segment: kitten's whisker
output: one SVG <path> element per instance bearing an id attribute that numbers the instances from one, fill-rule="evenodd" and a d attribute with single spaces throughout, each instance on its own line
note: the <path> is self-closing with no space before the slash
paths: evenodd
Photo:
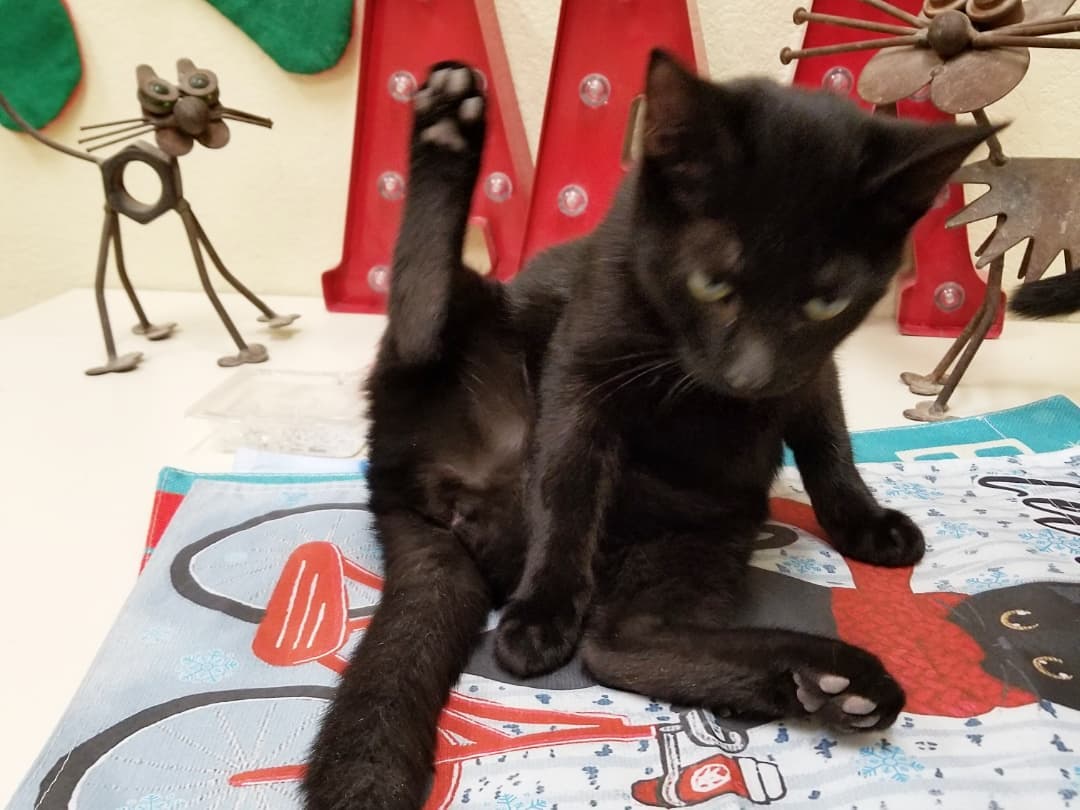
<path id="1" fill-rule="evenodd" d="M 660 407 L 670 402 L 672 405 L 682 395 L 688 394 L 698 386 L 698 381 L 689 373 L 685 373 L 672 387 L 668 394 L 661 400 Z"/>
<path id="2" fill-rule="evenodd" d="M 699 387 L 699 383 L 697 379 L 688 373 L 685 385 L 679 392 L 680 395 L 688 394 Z"/>
<path id="3" fill-rule="evenodd" d="M 612 363 L 636 359 L 643 359 L 647 358 L 654 359 L 659 359 L 667 355 L 667 352 L 659 349 L 655 350 L 631 353 L 606 359 Z"/>
<path id="4" fill-rule="evenodd" d="M 678 379 L 660 401 L 659 408 L 663 408 L 668 402 L 674 403 L 677 396 L 677 392 L 679 388 L 684 382 L 689 375 L 684 373 L 684 376 Z"/>
<path id="5" fill-rule="evenodd" d="M 624 370 L 604 379 L 585 392 L 582 399 L 587 399 L 611 383 L 621 378 L 626 375 L 638 370 L 642 366 L 636 366 L 628 370 Z"/>
<path id="6" fill-rule="evenodd" d="M 620 384 L 601 398 L 600 403 L 604 402 L 621 390 L 632 384 L 641 378 L 651 373 L 658 373 L 677 364 L 677 360 L 670 359 L 658 364 L 651 364 L 635 375 Z"/>
<path id="7" fill-rule="evenodd" d="M 610 384 L 627 376 L 643 369 L 648 369 L 655 365 L 655 361 L 652 360 L 645 363 L 638 364 L 626 369 L 619 371 L 604 379 L 590 389 L 584 394 L 584 398 L 588 398 L 593 394 Z"/>

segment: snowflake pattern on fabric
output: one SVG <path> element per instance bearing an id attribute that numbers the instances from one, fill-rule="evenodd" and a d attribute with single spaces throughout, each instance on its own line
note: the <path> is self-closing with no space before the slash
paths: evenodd
<path id="1" fill-rule="evenodd" d="M 782 573 L 790 575 L 825 574 L 831 574 L 836 573 L 836 566 L 832 564 L 822 564 L 811 558 L 784 555 L 786 559 L 776 564 L 776 569 Z"/>
<path id="2" fill-rule="evenodd" d="M 184 800 L 173 797 L 167 797 L 156 794 L 149 794 L 138 799 L 132 799 L 127 802 L 116 810 L 184 810 L 188 807 L 188 803 Z"/>
<path id="3" fill-rule="evenodd" d="M 978 534 L 978 530 L 968 522 L 945 520 L 938 524 L 935 532 L 936 536 L 960 539 L 972 535 Z"/>
<path id="4" fill-rule="evenodd" d="M 495 807 L 499 810 L 548 810 L 549 806 L 548 801 L 529 796 L 519 797 L 512 794 L 503 794 L 496 798 Z"/>
<path id="5" fill-rule="evenodd" d="M 923 501 L 941 497 L 945 494 L 937 489 L 930 488 L 916 482 L 908 480 L 898 480 L 891 477 L 885 477 L 883 481 L 884 486 L 883 495 L 887 498 L 915 498 Z"/>
<path id="6" fill-rule="evenodd" d="M 978 593 L 992 589 L 1006 587 L 1020 583 L 1020 578 L 1005 573 L 1002 567 L 996 566 L 988 569 L 985 573 L 975 577 L 968 578 L 964 581 L 971 593 Z"/>
<path id="7" fill-rule="evenodd" d="M 1064 460 L 1080 457 L 1075 452 L 977 460 L 944 460 L 929 464 L 914 462 L 892 462 L 860 466 L 861 475 L 883 505 L 912 516 L 928 540 L 926 558 L 911 574 L 910 587 L 913 592 L 945 591 L 972 595 L 996 588 L 1041 581 L 1075 582 L 1075 560 L 1080 554 L 1080 525 L 1075 534 L 1067 524 L 1071 514 L 1067 503 L 1076 500 L 1077 489 L 1070 476 L 1077 470 L 1062 466 Z M 1057 521 L 1057 525 L 1043 524 L 1047 520 Z"/>
<path id="8" fill-rule="evenodd" d="M 1037 531 L 1027 531 L 1017 534 L 1018 538 L 1026 542 L 1030 546 L 1029 550 L 1033 553 L 1049 553 L 1053 552 L 1076 555 L 1080 553 L 1080 538 L 1050 529 L 1046 528 Z"/>
<path id="9" fill-rule="evenodd" d="M 873 746 L 861 747 L 858 763 L 859 776 L 884 778 L 897 782 L 906 782 L 916 773 L 924 770 L 925 766 L 914 758 L 906 754 L 903 749 L 884 740 Z"/>
<path id="10" fill-rule="evenodd" d="M 206 652 L 187 655 L 182 658 L 178 667 L 177 675 L 181 681 L 193 683 L 216 684 L 221 682 L 232 676 L 239 667 L 239 662 L 234 656 L 220 649 L 214 649 Z"/>

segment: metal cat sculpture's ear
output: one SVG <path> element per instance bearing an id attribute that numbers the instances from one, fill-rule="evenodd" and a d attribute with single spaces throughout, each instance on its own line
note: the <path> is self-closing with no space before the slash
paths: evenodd
<path id="1" fill-rule="evenodd" d="M 158 76 L 152 67 L 144 64 L 136 67 L 137 91 L 137 96 L 144 113 L 148 115 L 166 115 L 170 113 L 180 96 L 180 91 L 176 86 Z"/>
<path id="2" fill-rule="evenodd" d="M 180 89 L 184 94 L 204 99 L 209 104 L 217 104 L 219 95 L 219 82 L 215 73 L 207 69 L 199 69 L 190 59 L 182 58 L 177 61 L 177 70 Z"/>

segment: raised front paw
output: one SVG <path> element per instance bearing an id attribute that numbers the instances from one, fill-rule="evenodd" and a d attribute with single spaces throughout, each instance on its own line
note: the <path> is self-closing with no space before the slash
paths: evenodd
<path id="1" fill-rule="evenodd" d="M 798 667 L 791 672 L 797 703 L 805 713 L 819 720 L 825 725 L 838 731 L 857 732 L 882 729 L 892 725 L 904 704 L 905 693 L 876 657 L 862 650 L 845 645 L 826 668 L 812 667 Z"/>
<path id="2" fill-rule="evenodd" d="M 571 657 L 580 636 L 582 620 L 579 612 L 566 602 L 558 605 L 545 600 L 528 599 L 509 601 L 502 614 L 496 634 L 495 654 L 500 666 L 519 678 L 529 678 L 550 672 L 565 664 Z"/>
<path id="3" fill-rule="evenodd" d="M 830 531 L 830 538 L 836 548 L 844 555 L 860 561 L 876 565 L 893 567 L 913 565 L 923 558 L 925 551 L 925 544 L 922 531 L 911 519 L 901 512 L 890 509 L 880 509 L 870 517 Z"/>
<path id="4" fill-rule="evenodd" d="M 442 151 L 474 156 L 479 154 L 483 143 L 485 120 L 485 105 L 478 74 L 462 63 L 445 62 L 435 65 L 425 84 L 413 97 L 414 117 L 414 149 L 433 147 Z"/>

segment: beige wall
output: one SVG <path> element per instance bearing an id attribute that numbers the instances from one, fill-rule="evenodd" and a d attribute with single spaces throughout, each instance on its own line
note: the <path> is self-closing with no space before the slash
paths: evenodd
<path id="1" fill-rule="evenodd" d="M 71 106 L 46 132 L 64 143 L 75 144 L 79 125 L 132 116 L 135 112 L 133 68 L 144 61 L 170 76 L 177 56 L 187 55 L 220 74 L 226 104 L 274 118 L 273 132 L 235 124 L 232 143 L 221 153 L 198 149 L 183 160 L 185 191 L 224 258 L 255 290 L 268 293 L 319 293 L 319 275 L 339 260 L 350 157 L 358 49 L 356 37 L 338 68 L 312 78 L 286 74 L 204 0 L 68 0 L 82 48 L 86 76 Z M 27 138 L 0 129 L 0 316 L 75 286 L 91 284 L 103 199 L 95 168 L 45 149 Z M 1005 136 L 1006 149 L 1017 154 L 1064 155 L 1080 153 L 1075 133 L 1080 117 L 1080 53 L 1033 50 L 1032 68 L 1021 88 L 992 114 L 1018 119 Z M 781 47 L 797 42 L 799 34 L 789 20 L 795 0 L 698 0 L 709 65 L 714 76 L 727 77 L 749 72 L 788 77 L 776 58 Z M 530 143 L 535 151 L 558 12 L 557 0 L 496 0 Z M 146 227 L 124 224 L 129 269 L 139 287 L 193 289 L 198 285 L 178 219 L 168 217 Z"/>

